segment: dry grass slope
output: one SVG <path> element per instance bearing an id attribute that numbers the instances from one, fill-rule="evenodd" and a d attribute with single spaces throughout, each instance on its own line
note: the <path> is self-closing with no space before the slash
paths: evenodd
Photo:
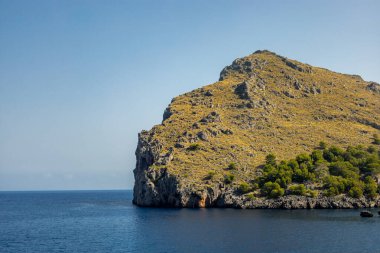
<path id="1" fill-rule="evenodd" d="M 300 153 L 312 151 L 321 141 L 344 148 L 350 145 L 369 144 L 374 134 L 380 134 L 380 95 L 377 90 L 368 88 L 379 85 L 364 81 L 360 76 L 342 74 L 315 67 L 282 57 L 268 51 L 258 51 L 253 54 L 236 60 L 222 71 L 220 81 L 176 97 L 169 106 L 165 114 L 165 119 L 161 125 L 154 126 L 150 131 L 154 138 L 162 144 L 162 157 L 170 153 L 172 158 L 166 166 L 169 172 L 181 178 L 181 183 L 196 189 L 200 189 L 223 180 L 226 174 L 233 174 L 235 178 L 234 183 L 238 184 L 256 177 L 256 168 L 263 163 L 268 153 L 275 153 L 278 159 L 289 159 Z M 228 168 L 231 163 L 236 164 L 235 168 Z"/>

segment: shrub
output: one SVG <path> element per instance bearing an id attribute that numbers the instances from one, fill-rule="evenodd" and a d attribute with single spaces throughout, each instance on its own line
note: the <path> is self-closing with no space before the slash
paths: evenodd
<path id="1" fill-rule="evenodd" d="M 216 175 L 216 172 L 212 170 L 210 170 L 207 174 L 206 179 L 210 180 L 211 179 Z"/>
<path id="2" fill-rule="evenodd" d="M 229 170 L 236 170 L 237 168 L 236 164 L 232 162 L 232 163 L 229 164 L 228 167 Z"/>
<path id="3" fill-rule="evenodd" d="M 265 165 L 264 168 L 264 173 L 262 177 L 258 180 L 261 182 L 261 185 L 264 185 L 264 183 L 269 181 L 273 182 L 277 182 L 282 187 L 286 188 L 289 183 L 291 183 L 292 179 L 292 170 L 285 164 L 286 165 L 282 164 L 276 167 L 275 167 L 271 165 Z"/>
<path id="4" fill-rule="evenodd" d="M 347 180 L 341 177 L 333 176 L 327 176 L 324 180 L 324 186 L 322 186 L 326 189 L 325 191 L 325 195 L 330 196 L 334 196 L 345 192 L 347 188 Z"/>
<path id="5" fill-rule="evenodd" d="M 284 195 L 284 190 L 278 183 L 268 182 L 264 184 L 262 191 L 264 195 L 270 198 L 277 198 Z"/>
<path id="6" fill-rule="evenodd" d="M 341 156 L 345 153 L 343 149 L 340 148 L 335 146 L 331 146 L 329 149 L 329 151 L 333 153 L 335 157 L 336 156 L 338 157 Z"/>
<path id="7" fill-rule="evenodd" d="M 305 195 L 306 196 L 314 198 L 318 195 L 317 191 L 313 190 L 307 189 Z"/>
<path id="8" fill-rule="evenodd" d="M 290 176 L 282 175 L 284 176 L 281 176 L 274 181 L 279 184 L 281 187 L 286 188 L 288 184 L 292 182 L 292 180 Z"/>
<path id="9" fill-rule="evenodd" d="M 375 153 L 376 152 L 376 148 L 374 146 L 370 146 L 367 148 L 367 152 L 371 153 Z"/>
<path id="10" fill-rule="evenodd" d="M 315 176 L 318 178 L 323 178 L 329 175 L 329 169 L 326 163 L 320 163 L 315 165 Z"/>
<path id="11" fill-rule="evenodd" d="M 252 183 L 251 189 L 254 190 L 260 189 L 259 188 L 259 187 L 258 183 Z"/>
<path id="12" fill-rule="evenodd" d="M 323 157 L 326 161 L 331 162 L 336 161 L 336 159 L 333 153 L 330 151 L 326 149 L 323 152 Z"/>
<path id="13" fill-rule="evenodd" d="M 200 149 L 200 144 L 196 143 L 192 143 L 194 144 L 190 144 L 188 148 L 188 150 L 193 151 L 195 151 Z"/>
<path id="14" fill-rule="evenodd" d="M 326 142 L 321 141 L 319 144 L 319 148 L 323 150 L 327 148 L 327 146 Z"/>
<path id="15" fill-rule="evenodd" d="M 297 161 L 293 159 L 292 159 L 288 161 L 288 165 L 291 169 L 292 168 L 293 171 L 299 168 L 299 165 Z"/>
<path id="16" fill-rule="evenodd" d="M 301 154 L 296 157 L 296 161 L 301 165 L 302 163 L 306 163 L 306 164 L 310 162 L 311 160 L 310 156 L 307 154 Z"/>
<path id="17" fill-rule="evenodd" d="M 362 148 L 364 147 L 359 146 L 353 147 L 351 146 L 347 148 L 346 153 L 345 155 L 349 157 L 357 158 L 358 159 L 365 158 L 367 156 L 366 151 Z M 345 159 L 348 160 L 349 162 L 349 159 Z"/>
<path id="18" fill-rule="evenodd" d="M 369 197 L 370 198 L 374 198 L 376 195 L 378 186 L 376 182 L 371 176 L 367 176 L 366 178 L 365 176 L 364 182 L 365 186 L 364 187 L 364 191 L 365 195 Z"/>
<path id="19" fill-rule="evenodd" d="M 360 169 L 362 173 L 373 175 L 379 173 L 380 171 L 380 161 L 374 161 L 372 162 L 369 158 L 366 162 L 366 164 L 362 165 Z"/>
<path id="20" fill-rule="evenodd" d="M 351 188 L 348 193 L 349 196 L 355 198 L 359 198 L 363 196 L 363 191 L 360 187 L 356 186 L 355 186 Z"/>
<path id="21" fill-rule="evenodd" d="M 336 188 L 332 187 L 329 188 L 325 190 L 324 191 L 323 193 L 324 195 L 329 197 L 330 196 L 335 196 L 339 194 L 339 193 Z"/>
<path id="22" fill-rule="evenodd" d="M 249 184 L 245 182 L 244 182 L 240 184 L 238 189 L 240 193 L 244 194 L 250 192 L 251 190 L 251 188 Z"/>
<path id="23" fill-rule="evenodd" d="M 273 154 L 271 153 L 267 155 L 266 158 L 266 164 L 274 166 L 276 165 L 276 156 Z"/>
<path id="24" fill-rule="evenodd" d="M 323 157 L 323 152 L 319 150 L 316 150 L 312 152 L 311 157 L 315 165 L 316 162 L 320 162 L 324 160 Z"/>
<path id="25" fill-rule="evenodd" d="M 255 197 L 253 193 L 250 193 L 246 195 L 247 198 L 251 200 L 253 200 Z"/>
<path id="26" fill-rule="evenodd" d="M 312 180 L 316 177 L 315 176 L 314 174 L 309 172 L 306 166 L 302 166 L 298 169 L 295 170 L 292 178 L 294 182 L 302 183 L 309 180 Z"/>
<path id="27" fill-rule="evenodd" d="M 348 162 L 339 161 L 337 162 L 331 163 L 329 167 L 330 174 L 336 176 L 341 176 L 346 178 L 349 177 L 356 177 L 359 173 L 359 169 L 355 167 L 350 163 Z"/>
<path id="28" fill-rule="evenodd" d="M 227 184 L 231 184 L 235 178 L 236 177 L 232 174 L 230 173 L 224 176 L 224 182 Z"/>
<path id="29" fill-rule="evenodd" d="M 302 195 L 302 196 L 306 195 L 306 190 L 307 192 L 305 185 L 303 184 L 299 184 L 297 185 L 293 185 L 289 187 L 289 193 L 293 195 Z"/>

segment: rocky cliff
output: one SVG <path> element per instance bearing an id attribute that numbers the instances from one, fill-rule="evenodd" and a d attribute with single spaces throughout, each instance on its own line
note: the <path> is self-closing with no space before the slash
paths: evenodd
<path id="1" fill-rule="evenodd" d="M 134 196 L 133 202 L 138 206 L 177 207 L 227 207 L 250 208 L 348 208 L 380 205 L 378 198 L 352 198 L 345 195 L 331 196 L 324 196 L 322 191 L 313 197 L 289 195 L 271 199 L 260 196 L 260 189 L 249 194 L 242 194 L 238 189 L 243 182 L 251 182 L 262 174 L 261 166 L 269 153 L 274 153 L 279 160 L 292 158 L 295 154 L 312 151 L 320 141 L 343 148 L 360 144 L 367 145 L 372 142 L 373 136 L 380 133 L 380 94 L 379 83 L 364 81 L 360 76 L 341 74 L 288 59 L 268 51 L 258 51 L 248 56 L 237 59 L 221 71 L 219 81 L 174 98 L 164 113 L 162 124 L 154 126 L 150 131 L 142 131 L 139 135 L 136 157 Z M 232 180 L 226 180 L 229 176 Z"/>

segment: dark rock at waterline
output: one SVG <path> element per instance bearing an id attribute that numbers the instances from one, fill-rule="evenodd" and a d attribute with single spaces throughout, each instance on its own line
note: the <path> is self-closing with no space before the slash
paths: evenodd
<path id="1" fill-rule="evenodd" d="M 373 217 L 373 214 L 369 211 L 362 211 L 360 214 L 361 217 Z"/>

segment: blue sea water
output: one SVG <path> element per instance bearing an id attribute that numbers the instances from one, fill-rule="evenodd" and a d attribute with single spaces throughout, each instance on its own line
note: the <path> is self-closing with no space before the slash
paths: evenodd
<path id="1" fill-rule="evenodd" d="M 222 252 L 346 252 L 380 252 L 380 218 L 377 214 L 372 218 L 359 218 L 359 210 L 247 210 L 225 209 L 176 209 L 140 208 L 132 205 L 132 191 L 59 191 L 57 192 L 0 192 L 0 252 L 35 252 L 39 253 L 62 252 L 150 252 Z"/>

